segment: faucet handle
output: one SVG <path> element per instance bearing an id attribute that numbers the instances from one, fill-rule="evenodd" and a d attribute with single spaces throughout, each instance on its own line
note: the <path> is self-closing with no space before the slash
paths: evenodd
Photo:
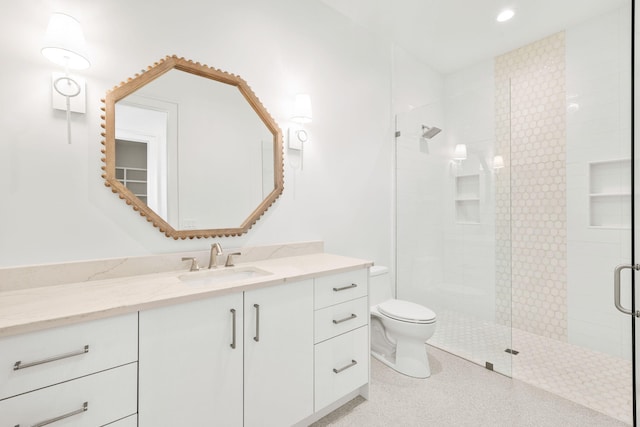
<path id="1" fill-rule="evenodd" d="M 225 267 L 232 267 L 234 266 L 233 259 L 232 257 L 236 255 L 241 255 L 241 252 L 233 252 L 235 253 L 230 253 L 227 255 L 227 259 L 225 265 Z"/>
<path id="2" fill-rule="evenodd" d="M 183 256 L 182 261 L 191 261 L 190 271 L 199 271 L 200 267 L 198 263 L 197 258 L 193 257 L 184 257 Z"/>

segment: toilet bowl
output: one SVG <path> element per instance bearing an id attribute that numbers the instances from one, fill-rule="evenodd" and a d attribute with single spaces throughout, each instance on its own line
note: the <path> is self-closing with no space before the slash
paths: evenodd
<path id="1" fill-rule="evenodd" d="M 392 298 L 391 287 L 387 267 L 375 266 L 370 269 L 371 333 L 371 355 L 393 369 L 408 376 L 419 378 L 428 378 L 431 374 L 425 343 L 435 333 L 436 317 L 434 312 L 423 306 L 407 301 Z"/>

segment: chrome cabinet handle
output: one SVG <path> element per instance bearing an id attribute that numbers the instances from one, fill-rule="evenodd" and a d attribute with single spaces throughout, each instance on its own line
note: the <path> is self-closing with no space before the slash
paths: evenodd
<path id="1" fill-rule="evenodd" d="M 15 362 L 13 369 L 14 371 L 52 362 L 76 356 L 82 355 L 89 352 L 89 345 L 85 345 L 83 349 L 77 351 L 55 356 L 37 361 L 34 362 L 24 363 L 20 361 Z"/>
<path id="2" fill-rule="evenodd" d="M 343 322 L 357 318 L 357 315 L 352 313 L 351 315 L 345 318 L 338 320 L 333 320 L 334 325 L 335 324 L 339 324 Z"/>
<path id="3" fill-rule="evenodd" d="M 236 310 L 234 309 L 229 310 L 232 314 L 232 342 L 230 345 L 231 348 L 234 349 L 236 348 Z"/>
<path id="4" fill-rule="evenodd" d="M 253 341 L 259 342 L 259 334 L 260 320 L 260 316 L 259 311 L 260 307 L 259 304 L 254 304 L 254 307 L 256 311 L 256 324 L 255 326 L 256 334 L 253 339 L 255 340 Z"/>
<path id="5" fill-rule="evenodd" d="M 333 290 L 335 292 L 343 291 L 346 290 L 354 288 L 358 286 L 357 284 L 352 284 L 350 285 L 338 288 L 334 287 Z"/>
<path id="6" fill-rule="evenodd" d="M 334 367 L 333 371 L 334 373 L 338 374 L 356 365 L 357 363 L 357 361 L 352 359 L 351 363 L 339 369 L 335 369 Z"/>
<path id="7" fill-rule="evenodd" d="M 616 308 L 623 313 L 637 317 L 640 317 L 640 311 L 636 311 L 635 313 L 632 311 L 623 307 L 621 303 L 620 288 L 620 274 L 623 269 L 632 269 L 637 271 L 640 270 L 640 263 L 635 265 L 619 265 L 615 268 L 614 273 L 614 303 Z"/>
<path id="8" fill-rule="evenodd" d="M 82 408 L 47 420 L 34 424 L 30 427 L 40 427 L 48 425 L 62 420 L 82 413 L 88 411 L 88 402 L 84 402 Z M 15 426 L 20 427 L 20 425 Z"/>

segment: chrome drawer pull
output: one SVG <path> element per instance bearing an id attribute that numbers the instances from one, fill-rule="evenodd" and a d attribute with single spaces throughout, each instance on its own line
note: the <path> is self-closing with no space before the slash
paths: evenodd
<path id="1" fill-rule="evenodd" d="M 335 324 L 339 324 L 343 322 L 357 318 L 357 315 L 352 313 L 350 316 L 343 319 L 337 320 L 333 320 L 334 325 Z"/>
<path id="2" fill-rule="evenodd" d="M 350 285 L 338 288 L 334 287 L 333 290 L 335 292 L 337 292 L 354 288 L 358 286 L 357 284 L 352 284 Z"/>
<path id="3" fill-rule="evenodd" d="M 34 362 L 24 363 L 20 361 L 15 362 L 13 369 L 15 371 L 35 366 L 76 356 L 82 355 L 89 352 L 89 345 L 85 345 L 83 349 L 81 350 L 52 357 Z"/>
<path id="4" fill-rule="evenodd" d="M 229 310 L 232 314 L 232 342 L 230 345 L 231 348 L 234 349 L 236 348 L 236 310 L 234 309 Z"/>
<path id="5" fill-rule="evenodd" d="M 82 408 L 59 416 L 54 418 L 49 419 L 32 425 L 31 427 L 40 427 L 54 423 L 62 420 L 82 413 L 88 411 L 88 402 L 84 402 Z"/>
<path id="6" fill-rule="evenodd" d="M 338 369 L 333 368 L 333 372 L 337 374 L 342 372 L 356 365 L 357 363 L 358 362 L 352 359 L 352 362 L 342 368 Z"/>

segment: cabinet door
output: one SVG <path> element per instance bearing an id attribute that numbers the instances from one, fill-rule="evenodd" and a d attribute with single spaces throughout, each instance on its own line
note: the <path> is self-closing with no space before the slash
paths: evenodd
<path id="1" fill-rule="evenodd" d="M 242 309 L 242 294 L 239 293 L 140 312 L 139 349 L 139 427 L 212 426 L 243 426 L 242 376 L 243 372 Z M 231 346 L 233 339 L 233 314 L 231 310 L 235 310 L 236 325 L 235 348 Z"/>
<path id="2" fill-rule="evenodd" d="M 245 426 L 278 427 L 292 425 L 313 413 L 313 281 L 310 280 L 245 292 L 245 375 L 244 379 L 245 399 Z"/>
<path id="3" fill-rule="evenodd" d="M 368 382 L 369 368 L 369 348 L 368 343 L 369 331 L 367 325 L 325 341 L 315 346 L 315 410 L 322 409 Z"/>

